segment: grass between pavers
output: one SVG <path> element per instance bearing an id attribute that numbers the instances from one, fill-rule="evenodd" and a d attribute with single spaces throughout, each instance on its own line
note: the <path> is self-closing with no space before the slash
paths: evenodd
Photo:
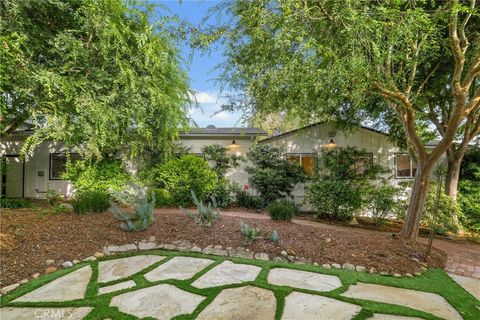
<path id="1" fill-rule="evenodd" d="M 105 318 L 124 319 L 138 319 L 135 317 L 122 313 L 115 307 L 109 307 L 110 302 L 113 297 L 124 293 L 164 283 L 173 285 L 182 290 L 205 297 L 192 314 L 175 317 L 175 319 L 193 319 L 210 304 L 222 290 L 250 285 L 269 290 L 273 292 L 277 300 L 276 319 L 280 319 L 282 314 L 285 302 L 285 297 L 293 291 L 308 293 L 332 298 L 361 306 L 363 310 L 353 319 L 358 320 L 366 319 L 377 313 L 417 317 L 434 320 L 440 319 L 428 313 L 402 306 L 345 297 L 340 295 L 347 290 L 349 286 L 360 282 L 385 285 L 396 287 L 436 293 L 444 297 L 461 314 L 464 319 L 480 319 L 480 302 L 450 278 L 442 269 L 432 269 L 415 278 L 398 278 L 351 271 L 332 269 L 326 269 L 319 266 L 294 264 L 288 263 L 206 255 L 199 253 L 168 251 L 163 250 L 150 251 L 121 254 L 104 258 L 100 261 L 122 258 L 137 255 L 158 255 L 167 257 L 143 270 L 126 278 L 105 283 L 98 284 L 98 261 L 88 262 L 83 262 L 69 269 L 63 269 L 30 282 L 1 297 L 0 306 L 45 307 L 77 307 L 82 306 L 94 308 L 85 319 L 101 319 Z M 83 267 L 89 264 L 92 268 L 92 277 L 87 287 L 85 298 L 66 302 L 11 302 L 11 301 L 64 275 Z M 269 270 L 277 267 L 315 272 L 322 274 L 338 276 L 342 283 L 341 287 L 329 292 L 321 292 L 268 284 L 267 279 Z M 225 260 L 251 265 L 260 266 L 262 270 L 254 281 L 203 289 L 194 288 L 191 284 L 205 273 Z M 185 256 L 211 259 L 213 262 L 189 280 L 165 280 L 150 282 L 143 275 L 176 256 Z M 133 287 L 114 292 L 98 295 L 99 288 L 111 285 L 133 279 L 137 285 Z"/>

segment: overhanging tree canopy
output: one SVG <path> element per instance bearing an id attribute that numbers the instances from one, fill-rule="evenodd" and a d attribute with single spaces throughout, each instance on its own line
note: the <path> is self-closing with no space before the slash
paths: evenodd
<path id="1" fill-rule="evenodd" d="M 244 104 L 234 100 L 232 106 L 250 108 L 260 112 L 290 112 L 305 118 L 313 117 L 328 120 L 348 122 L 361 120 L 373 112 L 390 114 L 395 122 L 403 131 L 417 158 L 418 167 L 405 225 L 401 235 L 409 239 L 416 239 L 428 188 L 430 174 L 436 162 L 450 146 L 459 128 L 471 114 L 479 112 L 480 90 L 474 84 L 479 81 L 480 65 L 479 9 L 474 0 L 461 2 L 457 0 L 443 1 L 390 1 L 374 2 L 369 0 L 267 1 L 238 1 L 224 3 L 218 10 L 229 10 L 233 17 L 229 23 L 213 30 L 207 30 L 200 40 L 207 43 L 220 37 L 227 47 L 227 64 L 222 79 L 235 89 L 242 90 L 249 99 Z M 428 86 L 440 58 L 450 61 L 449 98 L 452 104 L 441 141 L 430 153 L 421 137 L 428 109 Z"/>
<path id="2" fill-rule="evenodd" d="M 134 2 L 124 4 L 121 0 L 79 1 L 17 1 L 7 0 L 0 3 L 2 60 L 1 67 L 1 121 L 0 126 L 2 137 L 7 136 L 26 120 L 33 125 L 35 132 L 28 140 L 27 146 L 32 146 L 44 140 L 51 139 L 64 142 L 68 146 L 82 146 L 82 151 L 87 155 L 101 156 L 103 152 L 111 152 L 128 145 L 131 155 L 140 154 L 144 150 L 156 150 L 167 152 L 179 129 L 188 124 L 185 114 L 189 97 L 187 76 L 179 65 L 179 52 L 175 45 L 175 35 L 168 30 L 170 20 L 166 17 L 153 16 L 153 7 Z"/>

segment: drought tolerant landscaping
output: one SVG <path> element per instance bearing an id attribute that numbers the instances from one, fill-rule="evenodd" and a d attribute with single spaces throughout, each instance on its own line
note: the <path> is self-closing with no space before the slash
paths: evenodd
<path id="1" fill-rule="evenodd" d="M 249 315 L 261 315 L 263 319 L 307 319 L 317 317 L 321 314 L 337 319 L 386 319 L 386 315 L 398 315 L 428 319 L 478 319 L 480 302 L 459 286 L 442 270 L 432 269 L 415 278 L 397 278 L 359 272 L 323 268 L 318 266 L 207 255 L 203 254 L 160 250 L 139 253 L 117 255 L 104 258 L 99 261 L 82 262 L 72 268 L 58 271 L 42 277 L 18 288 L 2 298 L 2 319 L 18 319 L 20 314 L 28 315 L 34 310 L 68 308 L 80 318 L 91 319 L 113 318 L 120 319 L 134 319 L 144 317 L 186 319 L 226 319 Z M 134 303 L 140 299 L 142 304 Z"/>

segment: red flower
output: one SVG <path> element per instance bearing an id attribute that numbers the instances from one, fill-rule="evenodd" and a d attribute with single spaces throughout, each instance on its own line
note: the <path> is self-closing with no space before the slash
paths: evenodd
<path id="1" fill-rule="evenodd" d="M 243 186 L 243 190 L 248 190 L 249 189 L 249 185 L 248 184 L 244 184 Z"/>

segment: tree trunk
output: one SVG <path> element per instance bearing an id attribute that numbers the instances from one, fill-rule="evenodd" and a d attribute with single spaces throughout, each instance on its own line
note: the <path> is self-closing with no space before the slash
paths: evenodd
<path id="1" fill-rule="evenodd" d="M 429 186 L 430 175 L 432 168 L 428 160 L 424 160 L 423 163 L 419 163 L 417 169 L 414 183 L 411 194 L 409 205 L 407 210 L 405 223 L 400 235 L 402 237 L 409 240 L 415 241 L 417 238 L 420 226 L 420 222 L 422 218 Z"/>
<path id="2" fill-rule="evenodd" d="M 465 149 L 460 147 L 456 152 L 449 151 L 448 162 L 448 167 L 446 179 L 446 194 L 452 198 L 453 200 L 457 200 L 458 190 L 458 186 L 461 166 L 465 153 Z"/>

